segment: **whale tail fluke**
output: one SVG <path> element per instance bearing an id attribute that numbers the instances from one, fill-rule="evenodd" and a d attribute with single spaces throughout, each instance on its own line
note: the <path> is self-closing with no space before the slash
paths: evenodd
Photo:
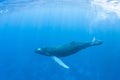
<path id="1" fill-rule="evenodd" d="M 94 36 L 91 43 L 92 46 L 97 45 L 99 45 L 103 43 L 101 40 L 97 40 Z"/>
<path id="2" fill-rule="evenodd" d="M 68 66 L 61 60 L 57 57 L 56 56 L 52 56 L 52 59 L 57 63 L 64 68 L 69 69 L 71 67 Z"/>
<path id="3" fill-rule="evenodd" d="M 95 42 L 96 41 L 96 37 L 94 36 L 92 40 L 92 42 Z"/>

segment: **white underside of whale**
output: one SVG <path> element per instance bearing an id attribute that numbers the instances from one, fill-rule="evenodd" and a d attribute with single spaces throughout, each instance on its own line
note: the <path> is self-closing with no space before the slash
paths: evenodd
<path id="1" fill-rule="evenodd" d="M 68 69 L 71 68 L 62 61 L 62 60 L 55 56 L 52 56 L 52 59 L 57 63 L 64 68 Z"/>

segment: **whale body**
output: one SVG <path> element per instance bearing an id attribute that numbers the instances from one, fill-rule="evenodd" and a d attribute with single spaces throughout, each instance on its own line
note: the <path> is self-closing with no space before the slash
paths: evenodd
<path id="1" fill-rule="evenodd" d="M 66 68 L 68 68 L 68 66 L 63 63 L 59 58 L 60 57 L 64 57 L 69 56 L 78 52 L 81 50 L 82 50 L 91 46 L 101 45 L 103 42 L 100 40 L 96 40 L 95 38 L 90 42 L 77 42 L 73 41 L 67 44 L 53 47 L 49 47 L 39 48 L 35 49 L 34 53 L 35 51 L 35 53 L 47 56 L 51 56 L 56 62 Z"/>

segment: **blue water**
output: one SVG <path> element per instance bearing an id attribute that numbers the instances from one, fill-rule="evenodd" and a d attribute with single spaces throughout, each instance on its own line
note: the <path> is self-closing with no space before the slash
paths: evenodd
<path id="1" fill-rule="evenodd" d="M 97 23 L 93 24 L 92 23 L 94 16 L 93 12 L 89 9 L 89 1 L 88 3 L 84 1 L 82 1 L 84 2 L 76 5 L 69 3 L 70 4 L 62 3 L 52 3 L 31 5 L 31 4 L 27 5 L 23 4 L 15 5 L 10 5 L 6 4 L 1 6 L 1 8 L 4 12 L 0 15 L 0 80 L 120 80 L 120 30 L 119 25 L 120 25 L 119 21 L 120 21 L 117 17 L 113 21 L 111 18 L 106 20 L 95 22 Z M 64 62 L 65 63 L 70 66 L 70 69 L 65 69 L 53 61 L 50 57 L 39 55 L 34 53 L 34 49 L 39 47 L 54 46 L 60 45 L 68 43 L 72 41 L 77 41 L 81 42 L 88 41 L 92 41 L 93 36 L 94 37 L 101 40 L 105 43 L 99 46 L 90 47 L 81 51 L 76 54 L 67 57 L 61 58 Z M 8 9 L 8 12 L 5 12 L 6 9 Z M 4 2 L 4 0 L 0 2 Z"/>

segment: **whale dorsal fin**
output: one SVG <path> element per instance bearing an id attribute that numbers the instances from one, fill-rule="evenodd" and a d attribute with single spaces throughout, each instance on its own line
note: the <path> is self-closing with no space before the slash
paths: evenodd
<path id="1" fill-rule="evenodd" d="M 69 43 L 71 44 L 72 45 L 73 45 L 77 42 L 73 41 Z"/>
<path id="2" fill-rule="evenodd" d="M 64 68 L 69 69 L 71 67 L 68 66 L 61 60 L 57 57 L 56 56 L 52 56 L 52 59 L 57 63 Z"/>

